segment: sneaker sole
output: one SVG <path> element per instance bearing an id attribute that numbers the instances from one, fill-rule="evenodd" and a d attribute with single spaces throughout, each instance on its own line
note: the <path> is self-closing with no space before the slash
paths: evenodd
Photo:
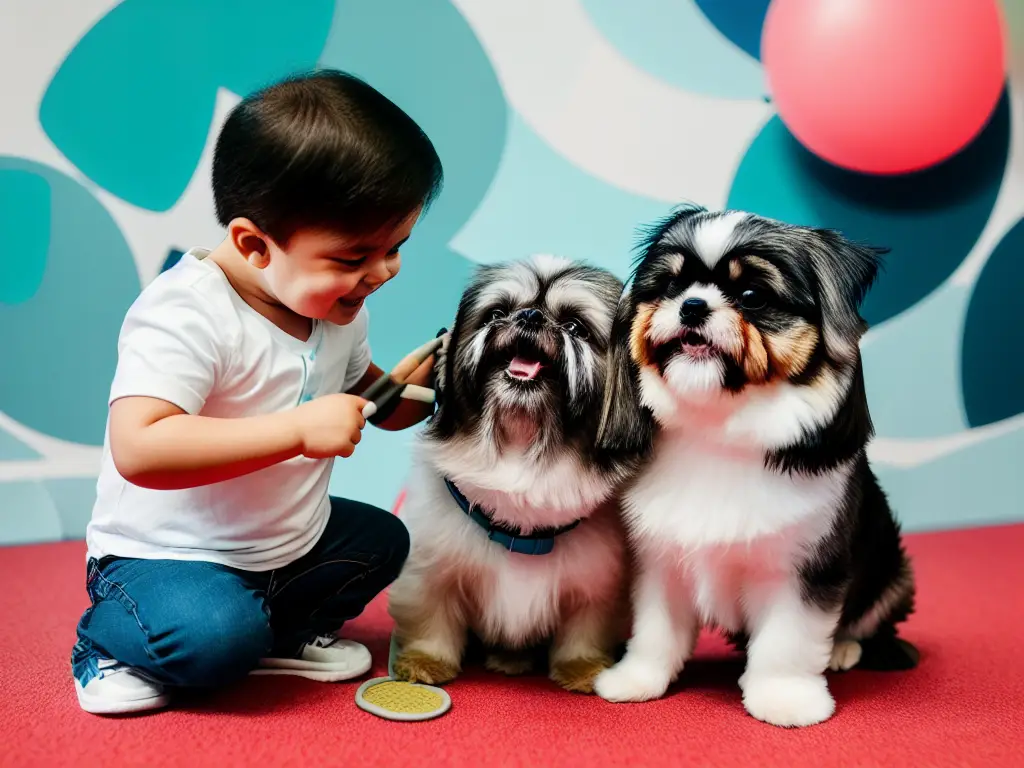
<path id="1" fill-rule="evenodd" d="M 364 663 L 356 667 L 288 659 L 269 659 L 261 660 L 261 666 L 251 671 L 249 675 L 286 675 L 297 676 L 322 682 L 338 682 L 352 679 L 360 676 L 368 672 L 372 665 L 372 659 L 368 658 Z"/>
<path id="2" fill-rule="evenodd" d="M 82 710 L 90 714 L 103 715 L 126 714 L 156 710 L 166 707 L 170 702 L 170 696 L 165 693 L 143 699 L 127 700 L 110 700 L 90 695 L 84 692 L 81 686 L 76 679 L 75 684 L 77 697 Z"/>

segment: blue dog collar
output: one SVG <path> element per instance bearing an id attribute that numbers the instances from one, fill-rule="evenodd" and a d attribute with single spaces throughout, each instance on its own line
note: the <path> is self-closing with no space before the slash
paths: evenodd
<path id="1" fill-rule="evenodd" d="M 537 529 L 528 535 L 522 534 L 519 530 L 494 521 L 478 506 L 471 503 L 452 481 L 446 478 L 444 482 L 452 496 L 465 514 L 485 531 L 489 539 L 510 552 L 528 555 L 548 555 L 554 548 L 556 537 L 575 528 L 582 520 L 577 520 L 567 525 L 556 528 Z"/>

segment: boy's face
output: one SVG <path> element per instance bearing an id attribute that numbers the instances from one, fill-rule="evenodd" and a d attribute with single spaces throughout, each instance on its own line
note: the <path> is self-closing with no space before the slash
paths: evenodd
<path id="1" fill-rule="evenodd" d="M 361 308 L 366 297 L 396 275 L 400 268 L 400 248 L 408 238 L 420 214 L 419 209 L 397 225 L 368 236 L 350 236 L 334 230 L 311 228 L 298 229 L 283 248 L 268 240 L 269 262 L 263 270 L 266 286 L 277 300 L 297 314 L 341 325 L 350 324 Z"/>

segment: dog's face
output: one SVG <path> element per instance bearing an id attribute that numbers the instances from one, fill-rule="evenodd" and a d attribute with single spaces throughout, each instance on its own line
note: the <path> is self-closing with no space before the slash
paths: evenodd
<path id="1" fill-rule="evenodd" d="M 604 413 L 603 443 L 637 445 L 650 437 L 643 413 L 627 410 L 630 400 L 644 404 L 660 422 L 669 419 L 678 408 L 699 408 L 728 396 L 787 382 L 802 386 L 834 387 L 837 375 L 856 366 L 859 359 L 858 342 L 866 327 L 857 309 L 877 271 L 879 250 L 858 246 L 832 231 L 793 226 L 742 212 L 715 213 L 688 207 L 650 229 L 644 241 L 629 294 L 622 301 L 616 323 L 618 355 Z"/>
<path id="2" fill-rule="evenodd" d="M 439 359 L 438 382 L 442 402 L 430 428 L 436 438 L 477 432 L 483 441 L 500 447 L 519 442 L 539 449 L 573 442 L 594 444 L 606 373 L 606 360 L 611 325 L 623 285 L 608 271 L 553 257 L 541 256 L 525 261 L 481 268 L 463 295 L 445 354 Z"/>

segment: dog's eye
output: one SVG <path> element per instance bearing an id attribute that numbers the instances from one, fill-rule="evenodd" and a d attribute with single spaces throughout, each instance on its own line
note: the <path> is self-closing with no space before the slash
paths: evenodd
<path id="1" fill-rule="evenodd" d="M 489 322 L 493 322 L 507 317 L 507 312 L 499 308 L 495 308 L 490 312 L 489 317 Z"/>
<path id="2" fill-rule="evenodd" d="M 588 332 L 585 326 L 579 321 L 575 319 L 571 319 L 562 324 L 562 328 L 571 335 L 583 339 L 588 338 Z"/>
<path id="3" fill-rule="evenodd" d="M 767 298 L 763 292 L 752 289 L 748 289 L 743 292 L 740 300 L 740 304 L 743 309 L 750 310 L 756 310 L 764 308 L 767 303 Z"/>

